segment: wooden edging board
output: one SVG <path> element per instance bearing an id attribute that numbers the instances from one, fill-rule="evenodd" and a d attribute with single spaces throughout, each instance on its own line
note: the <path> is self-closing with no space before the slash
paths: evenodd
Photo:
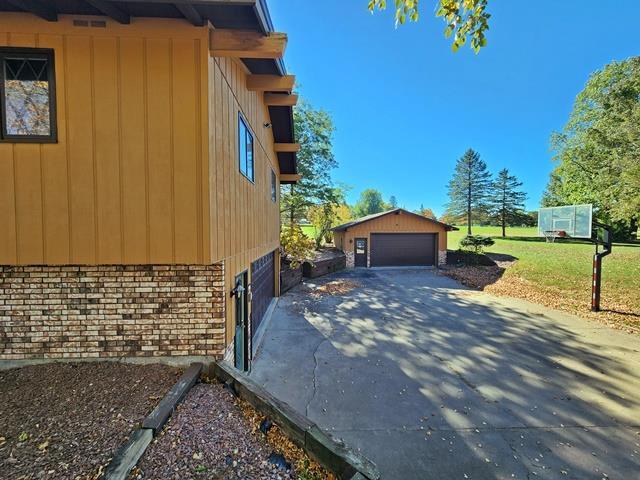
<path id="1" fill-rule="evenodd" d="M 154 437 L 159 431 L 188 392 L 196 383 L 200 377 L 203 367 L 202 363 L 193 363 L 189 367 L 158 404 L 154 410 L 145 418 L 141 428 L 133 432 L 127 441 L 118 450 L 105 470 L 104 480 L 126 480 L 130 472 L 135 466 Z"/>
<path id="2" fill-rule="evenodd" d="M 214 373 L 217 378 L 231 387 L 237 396 L 249 403 L 254 408 L 281 428 L 284 434 L 288 436 L 292 441 L 307 452 L 309 456 L 333 473 L 340 479 L 380 480 L 380 475 L 375 464 L 366 458 L 324 432 L 315 424 L 308 419 L 291 408 L 287 403 L 280 401 L 246 375 L 224 361 L 214 363 Z"/>

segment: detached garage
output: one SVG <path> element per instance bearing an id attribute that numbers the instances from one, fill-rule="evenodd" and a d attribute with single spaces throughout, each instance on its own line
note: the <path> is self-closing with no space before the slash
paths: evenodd
<path id="1" fill-rule="evenodd" d="M 458 228 L 422 216 L 403 209 L 399 208 L 367 216 L 333 228 L 335 246 L 346 253 L 348 267 L 381 267 L 404 266 L 433 266 L 446 263 L 447 232 Z"/>

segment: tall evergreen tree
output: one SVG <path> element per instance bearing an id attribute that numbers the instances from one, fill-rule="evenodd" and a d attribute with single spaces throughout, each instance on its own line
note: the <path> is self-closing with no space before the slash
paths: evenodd
<path id="1" fill-rule="evenodd" d="M 527 214 L 524 211 L 524 203 L 527 194 L 518 189 L 523 185 L 514 175 L 509 175 L 509 171 L 505 168 L 500 171 L 492 185 L 490 199 L 492 216 L 497 219 L 502 230 L 502 237 L 506 237 L 506 226 L 511 225 L 521 219 Z"/>
<path id="2" fill-rule="evenodd" d="M 447 214 L 451 216 L 466 216 L 468 236 L 472 234 L 471 227 L 473 217 L 487 211 L 489 206 L 488 199 L 492 183 L 490 173 L 487 169 L 486 163 L 481 159 L 479 154 L 472 149 L 468 149 L 465 153 L 457 162 L 454 174 L 448 185 L 449 202 L 447 206 Z"/>

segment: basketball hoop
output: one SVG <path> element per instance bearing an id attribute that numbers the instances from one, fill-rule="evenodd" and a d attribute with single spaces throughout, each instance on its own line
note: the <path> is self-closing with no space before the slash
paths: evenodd
<path id="1" fill-rule="evenodd" d="M 568 237 L 567 232 L 563 230 L 545 230 L 543 233 L 546 239 L 547 244 L 548 243 L 554 243 L 555 239 L 558 238 L 564 238 Z"/>
<path id="2" fill-rule="evenodd" d="M 600 311 L 601 274 L 602 266 L 602 259 L 611 253 L 613 238 L 610 226 L 594 221 L 593 216 L 593 207 L 589 204 L 582 205 L 569 205 L 541 208 L 538 213 L 538 236 L 545 236 L 547 243 L 554 243 L 556 238 L 569 238 L 582 239 L 596 245 L 596 250 L 593 258 L 591 311 Z M 601 252 L 599 246 L 603 248 Z"/>

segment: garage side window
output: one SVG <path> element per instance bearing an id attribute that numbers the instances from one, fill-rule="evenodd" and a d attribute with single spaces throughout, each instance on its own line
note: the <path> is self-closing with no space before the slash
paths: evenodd
<path id="1" fill-rule="evenodd" d="M 253 140 L 253 136 L 246 122 L 241 113 L 238 113 L 238 121 L 239 157 L 239 168 L 241 173 L 252 182 L 254 182 L 254 161 Z"/>
<path id="2" fill-rule="evenodd" d="M 1 47 L 0 52 L 0 108 L 1 118 L 0 141 L 9 142 L 21 142 L 48 143 L 56 141 L 55 109 L 54 60 L 54 50 Z"/>

